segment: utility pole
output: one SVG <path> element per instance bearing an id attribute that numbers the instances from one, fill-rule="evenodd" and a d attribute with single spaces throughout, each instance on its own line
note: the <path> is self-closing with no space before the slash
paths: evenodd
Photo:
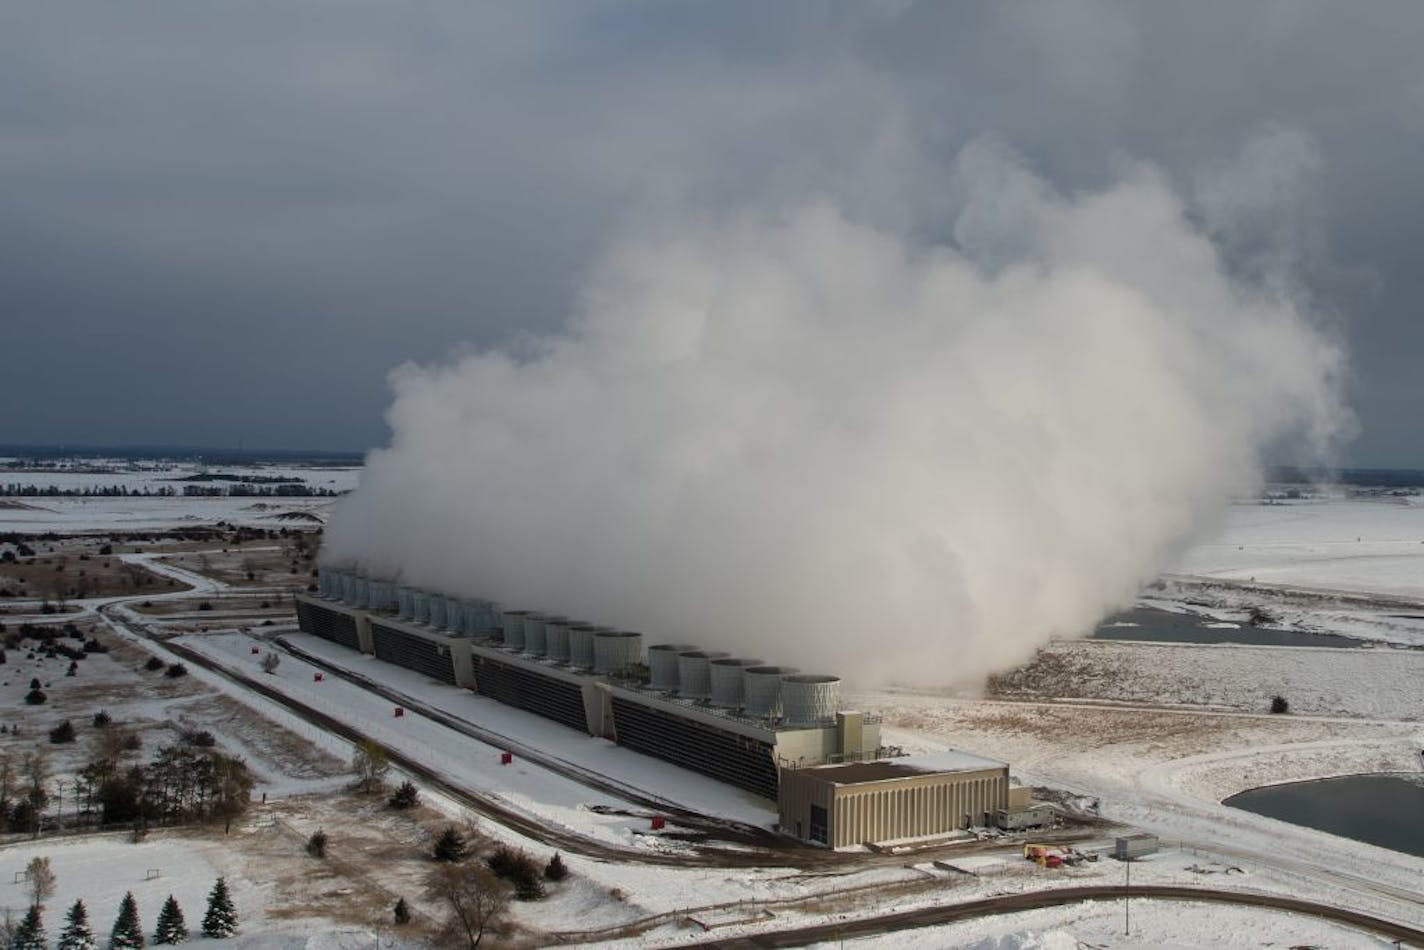
<path id="1" fill-rule="evenodd" d="M 1131 858 L 1124 860 L 1125 873 L 1126 877 L 1124 899 L 1125 897 L 1124 910 L 1125 919 L 1124 928 L 1124 936 L 1130 936 L 1130 876 Z"/>

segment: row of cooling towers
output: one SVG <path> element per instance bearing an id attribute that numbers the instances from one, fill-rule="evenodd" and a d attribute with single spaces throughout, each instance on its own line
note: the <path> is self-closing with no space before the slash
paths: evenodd
<path id="1" fill-rule="evenodd" d="M 461 635 L 489 636 L 500 630 L 505 649 L 600 674 L 615 674 L 643 662 L 642 635 L 532 611 L 503 610 L 493 601 L 453 597 L 363 576 L 348 570 L 325 568 L 319 573 L 319 594 L 361 609 L 394 610 L 400 619 Z M 839 708 L 840 678 L 828 675 L 801 674 L 798 670 L 684 644 L 658 644 L 647 648 L 648 688 L 760 719 L 779 719 L 783 725 L 820 724 L 834 719 Z"/>

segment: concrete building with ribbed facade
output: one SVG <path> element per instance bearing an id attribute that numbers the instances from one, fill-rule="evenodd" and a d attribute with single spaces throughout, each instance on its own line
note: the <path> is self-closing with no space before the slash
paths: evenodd
<path id="1" fill-rule="evenodd" d="M 779 827 L 801 839 L 833 848 L 944 835 L 959 830 L 990 825 L 1010 804 L 1009 765 L 960 752 L 947 752 L 933 755 L 787 769 L 781 775 L 778 798 Z"/>

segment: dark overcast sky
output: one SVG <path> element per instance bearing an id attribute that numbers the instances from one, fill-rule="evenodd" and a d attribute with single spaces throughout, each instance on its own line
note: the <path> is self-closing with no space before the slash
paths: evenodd
<path id="1" fill-rule="evenodd" d="M 1126 155 L 1158 164 L 1187 192 L 1258 137 L 1277 132 L 1303 144 L 1306 186 L 1289 196 L 1291 241 L 1317 305 L 1337 323 L 1352 355 L 1351 399 L 1362 428 L 1345 461 L 1364 465 L 1424 466 L 1424 324 L 1416 315 L 1424 290 L 1424 4 L 1275 2 L 980 4 L 680 3 L 201 4 L 11 3 L 0 9 L 0 278 L 7 401 L 0 442 L 235 445 L 360 450 L 385 441 L 386 371 L 405 359 L 435 360 L 461 342 L 486 347 L 559 326 L 588 267 L 616 230 L 651 204 L 715 210 L 822 194 L 885 224 L 940 238 L 936 184 L 966 141 L 996 134 L 1061 189 L 1090 188 L 1110 180 Z M 1246 268 L 1256 239 L 1248 233 L 1222 244 Z"/>

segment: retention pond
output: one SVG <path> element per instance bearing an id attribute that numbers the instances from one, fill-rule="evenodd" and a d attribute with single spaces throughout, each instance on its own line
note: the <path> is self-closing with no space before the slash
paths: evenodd
<path id="1" fill-rule="evenodd" d="M 1092 635 L 1095 639 L 1212 644 L 1228 643 L 1261 646 L 1320 647 L 1348 648 L 1364 646 L 1363 641 L 1338 635 L 1305 632 L 1215 621 L 1210 618 L 1188 613 L 1177 613 L 1149 607 L 1138 607 L 1105 620 Z"/>
<path id="2" fill-rule="evenodd" d="M 1269 817 L 1424 858 L 1424 774 L 1383 773 L 1345 776 L 1320 780 L 1268 786 L 1249 790 L 1225 799 L 1224 804 Z"/>

